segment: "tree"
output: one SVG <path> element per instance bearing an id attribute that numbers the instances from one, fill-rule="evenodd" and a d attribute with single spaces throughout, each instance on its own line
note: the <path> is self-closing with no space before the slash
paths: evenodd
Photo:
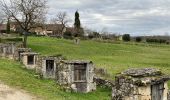
<path id="1" fill-rule="evenodd" d="M 77 37 L 82 36 L 83 32 L 82 30 L 83 30 L 81 27 L 81 23 L 79 18 L 79 14 L 77 10 L 75 13 L 75 20 L 74 27 L 76 34 L 75 32 L 75 37 Z"/>
<path id="2" fill-rule="evenodd" d="M 60 33 L 62 36 L 63 37 L 64 32 L 68 23 L 71 21 L 68 17 L 67 13 L 65 12 L 60 12 L 56 15 L 57 16 L 50 21 L 54 24 L 60 24 L 61 26 L 62 27 L 58 29 Z"/>
<path id="3" fill-rule="evenodd" d="M 6 33 L 9 34 L 10 34 L 10 18 L 8 18 L 7 21 Z"/>
<path id="4" fill-rule="evenodd" d="M 136 42 L 141 42 L 142 41 L 142 37 L 136 37 Z"/>
<path id="5" fill-rule="evenodd" d="M 46 10 L 46 2 L 47 4 L 46 0 L 9 0 L 9 3 L 6 2 L 6 0 L 1 0 L 0 3 L 1 3 L 2 9 L 8 17 L 10 17 L 15 20 L 20 27 L 23 31 L 24 37 L 24 47 L 27 47 L 27 37 L 29 33 L 30 30 L 34 28 L 38 24 L 36 23 L 41 23 L 42 19 L 42 15 L 43 17 L 46 12 L 45 8 Z"/>
<path id="6" fill-rule="evenodd" d="M 127 42 L 130 41 L 130 35 L 128 34 L 124 34 L 122 38 L 124 42 L 125 41 Z"/>
<path id="7" fill-rule="evenodd" d="M 77 10 L 75 13 L 75 20 L 74 27 L 78 29 L 80 29 L 81 25 L 79 17 L 79 14 Z"/>

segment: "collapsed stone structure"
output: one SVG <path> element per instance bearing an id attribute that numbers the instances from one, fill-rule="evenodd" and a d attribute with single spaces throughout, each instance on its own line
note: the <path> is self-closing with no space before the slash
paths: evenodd
<path id="1" fill-rule="evenodd" d="M 0 47 L 1 57 L 6 57 L 6 44 L 0 44 Z"/>
<path id="2" fill-rule="evenodd" d="M 17 48 L 18 47 L 22 46 L 20 45 L 22 44 L 14 43 L 11 42 L 11 43 L 0 44 L 0 49 L 1 57 L 6 57 L 10 59 L 14 59 L 14 55 Z"/>
<path id="3" fill-rule="evenodd" d="M 38 53 L 32 52 L 23 52 L 25 53 L 20 53 L 20 58 L 22 62 L 25 66 L 27 69 L 36 69 L 38 58 Z"/>
<path id="4" fill-rule="evenodd" d="M 14 58 L 14 55 L 16 48 L 15 44 L 16 45 L 15 43 L 9 43 L 5 46 L 4 51 L 6 54 L 5 54 L 7 58 L 12 59 Z"/>
<path id="5" fill-rule="evenodd" d="M 112 96 L 112 100 L 169 100 L 168 97 L 168 90 L 167 81 L 170 80 L 170 77 L 165 75 L 160 71 L 156 69 L 150 68 L 145 68 L 143 69 L 130 69 L 126 71 L 123 72 L 115 77 L 115 86 L 113 87 Z"/>
<path id="6" fill-rule="evenodd" d="M 66 86 L 67 88 L 72 90 L 76 92 L 83 92 L 85 93 L 90 92 L 96 90 L 96 84 L 93 80 L 94 76 L 94 69 L 92 61 L 79 61 L 77 60 L 73 61 L 65 60 L 61 60 L 57 68 L 57 77 L 56 77 L 59 84 L 62 85 Z"/>

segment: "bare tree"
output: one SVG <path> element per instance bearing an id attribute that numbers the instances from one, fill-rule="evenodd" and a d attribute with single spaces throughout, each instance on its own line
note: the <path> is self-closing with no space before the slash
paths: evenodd
<path id="1" fill-rule="evenodd" d="M 29 31 L 37 25 L 37 23 L 41 23 L 42 19 L 42 16 L 44 16 L 46 9 L 46 2 L 47 4 L 46 0 L 9 0 L 9 2 L 6 1 L 8 0 L 2 0 L 0 1 L 2 8 L 2 9 L 5 13 L 8 16 L 16 21 L 19 26 L 20 26 L 23 31 L 24 37 L 24 47 L 27 47 L 27 38 Z"/>
<path id="2" fill-rule="evenodd" d="M 61 28 L 58 28 L 59 31 L 63 38 L 63 36 L 64 32 L 66 28 L 66 27 L 71 20 L 69 19 L 67 13 L 65 12 L 61 12 L 57 13 L 58 14 L 54 17 L 56 18 L 51 19 L 51 22 L 54 24 L 60 24 L 61 26 Z"/>

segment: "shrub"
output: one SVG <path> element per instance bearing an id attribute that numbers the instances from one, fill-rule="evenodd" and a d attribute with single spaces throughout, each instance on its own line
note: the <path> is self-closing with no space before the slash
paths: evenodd
<path id="1" fill-rule="evenodd" d="M 125 41 L 127 41 L 125 42 L 130 41 L 130 35 L 128 34 L 124 34 L 122 38 L 124 42 Z"/>
<path id="2" fill-rule="evenodd" d="M 22 42 L 24 40 L 21 38 L 5 38 L 7 39 L 3 39 L 0 41 L 9 42 Z"/>
<path id="3" fill-rule="evenodd" d="M 71 32 L 65 32 L 63 35 L 64 38 L 67 39 L 73 39 L 72 34 Z"/>
<path id="4" fill-rule="evenodd" d="M 164 39 L 158 39 L 152 38 L 148 38 L 147 37 L 146 42 L 151 43 L 165 43 L 168 42 Z"/>
<path id="5" fill-rule="evenodd" d="M 142 41 L 142 37 L 136 37 L 136 42 L 141 42 Z"/>
<path id="6" fill-rule="evenodd" d="M 94 37 L 94 35 L 93 34 L 89 34 L 88 37 L 89 39 L 93 39 Z"/>

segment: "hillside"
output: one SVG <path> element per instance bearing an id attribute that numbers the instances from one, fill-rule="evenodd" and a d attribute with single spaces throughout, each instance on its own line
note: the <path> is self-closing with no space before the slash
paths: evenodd
<path id="1" fill-rule="evenodd" d="M 17 62 L 5 59 L 0 59 L 0 80 L 4 83 L 13 87 L 20 90 L 21 89 L 25 90 L 32 94 L 41 98 L 44 100 L 99 100 L 100 97 L 100 100 L 109 100 L 111 97 L 111 91 L 110 89 L 98 88 L 98 90 L 92 93 L 83 94 L 81 93 L 71 93 L 65 92 L 61 89 L 59 85 L 57 85 L 55 81 L 51 80 L 39 79 L 34 76 L 35 74 L 33 71 L 27 70 L 21 67 L 24 65 L 22 65 Z"/>
<path id="2" fill-rule="evenodd" d="M 81 41 L 79 45 L 75 45 L 73 41 L 74 40 L 67 40 L 52 38 L 44 37 L 46 38 L 40 37 L 29 37 L 29 47 L 31 47 L 34 51 L 38 52 L 42 55 L 54 55 L 61 54 L 69 59 L 79 59 L 92 60 L 96 66 L 96 67 L 105 68 L 113 77 L 111 78 L 114 78 L 115 74 L 116 74 L 126 69 L 134 67 L 140 68 L 138 67 L 155 67 L 162 70 L 163 72 L 168 73 L 170 74 L 170 49 L 170 45 L 150 44 L 144 44 L 140 43 L 136 44 L 130 43 L 123 43 L 117 44 L 105 43 L 90 41 Z"/>
<path id="3" fill-rule="evenodd" d="M 170 75 L 170 61 L 169 63 L 170 57 L 170 45 L 151 44 L 147 44 L 137 43 L 139 44 L 131 43 L 121 43 L 117 44 L 111 43 L 104 43 L 86 40 L 82 40 L 78 46 L 74 44 L 73 40 L 58 39 L 54 38 L 44 37 L 29 37 L 28 39 L 29 47 L 33 49 L 33 51 L 40 53 L 42 55 L 56 55 L 61 54 L 69 59 L 75 59 L 92 60 L 97 68 L 105 68 L 111 76 L 110 79 L 114 79 L 114 76 L 118 73 L 126 69 L 134 67 L 138 68 L 141 67 L 152 67 L 157 68 Z M 5 59 L 0 59 L 0 80 L 6 84 L 16 88 L 25 90 L 34 95 L 44 99 L 45 100 L 109 100 L 111 97 L 111 89 L 103 88 L 98 87 L 97 91 L 90 93 L 85 94 L 79 93 L 72 93 L 64 92 L 56 82 L 52 80 L 39 79 L 35 77 L 34 71 L 27 70 L 21 67 L 24 66 L 17 62 Z"/>

